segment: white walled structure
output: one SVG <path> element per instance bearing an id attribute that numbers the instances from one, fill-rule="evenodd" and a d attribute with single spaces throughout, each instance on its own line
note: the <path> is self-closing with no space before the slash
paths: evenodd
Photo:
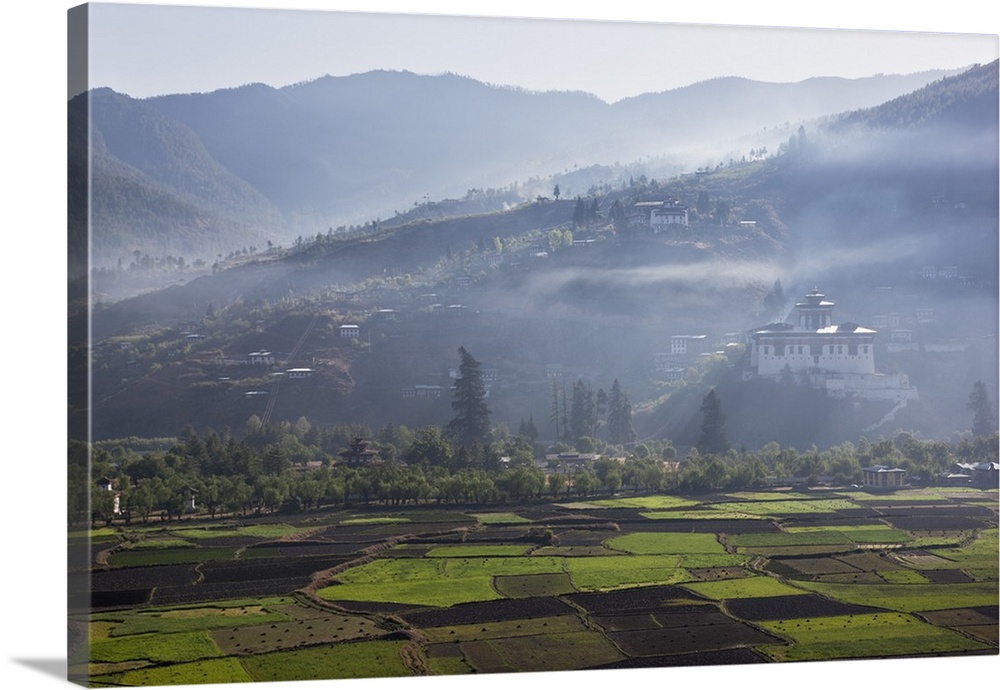
<path id="1" fill-rule="evenodd" d="M 875 372 L 874 342 L 877 331 L 854 323 L 834 324 L 832 313 L 835 303 L 825 299 L 825 295 L 814 289 L 795 305 L 797 311 L 795 323 L 773 323 L 754 330 L 751 334 L 751 367 L 756 375 L 764 377 L 779 377 L 788 373 L 808 378 L 812 385 L 826 389 L 829 394 L 837 397 L 852 394 L 867 398 L 903 401 L 917 398 L 917 393 L 905 375 L 887 376 Z"/>
<path id="2" fill-rule="evenodd" d="M 797 324 L 778 323 L 770 324 L 752 332 L 751 363 L 759 376 L 773 376 L 782 374 L 787 366 L 792 373 L 811 373 L 817 371 L 845 374 L 874 374 L 874 338 L 877 331 L 851 323 L 833 325 L 832 312 L 835 303 L 825 300 L 825 296 L 815 289 L 797 304 Z"/>

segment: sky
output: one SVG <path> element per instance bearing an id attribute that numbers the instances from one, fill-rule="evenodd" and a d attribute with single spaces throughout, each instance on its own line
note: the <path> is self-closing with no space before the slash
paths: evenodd
<path id="1" fill-rule="evenodd" d="M 998 57 L 997 36 L 975 24 L 959 33 L 923 28 L 928 24 L 886 23 L 867 30 L 843 15 L 842 23 L 809 22 L 807 15 L 799 25 L 774 27 L 765 12 L 753 12 L 750 23 L 723 8 L 699 15 L 662 12 L 608 14 L 566 11 L 565 3 L 483 3 L 509 16 L 470 16 L 462 3 L 425 1 L 418 4 L 379 2 L 244 2 L 235 7 L 91 4 L 89 86 L 107 86 L 137 98 L 173 93 L 201 92 L 259 82 L 278 87 L 329 75 L 342 76 L 378 69 L 407 70 L 421 74 L 456 73 L 489 83 L 538 90 L 577 90 L 592 93 L 609 102 L 651 91 L 664 91 L 718 76 L 740 76 L 762 81 L 793 82 L 815 76 L 864 77 L 880 73 L 908 73 L 989 62 Z M 881 26 L 900 26 L 904 31 L 883 30 Z M 84 84 L 75 82 L 70 91 L 83 90 Z"/>
<path id="2" fill-rule="evenodd" d="M 7 630 L 1 673 L 8 687 L 65 688 L 65 557 L 62 501 L 66 488 L 63 474 L 65 391 L 65 177 L 67 68 L 66 13 L 77 1 L 37 0 L 11 4 L 0 27 L 0 61 L 5 99 L 0 115 L 4 133 L 4 253 L 5 335 L 17 334 L 3 380 L 7 395 L 5 461 L 7 492 L 0 505 L 6 554 L 22 560 L 28 553 L 37 567 L 9 567 L 4 571 L 5 618 L 16 630 Z M 647 0 L 483 0 L 458 2 L 454 0 L 247 0 L 243 1 L 210 0 L 213 5 L 461 14 L 739 25 L 809 27 L 879 31 L 974 33 L 991 35 L 995 58 L 998 10 L 983 0 L 906 4 L 906 12 L 897 14 L 870 0 L 843 0 L 821 3 L 781 0 L 713 0 L 709 2 L 651 2 Z M 721 685 L 731 681 L 747 685 L 807 683 L 814 690 L 841 688 L 846 677 L 862 678 L 867 686 L 887 682 L 913 690 L 936 688 L 961 678 L 998 677 L 1000 655 L 967 658 L 840 662 L 821 670 L 813 664 L 633 670 L 621 675 L 574 674 L 573 684 L 582 690 L 606 686 L 608 680 L 634 684 Z M 668 81 L 624 88 L 627 74 L 635 73 L 651 80 L 683 72 L 689 82 L 719 49 L 718 45 L 696 45 L 680 64 L 667 58 L 663 46 L 605 46 L 603 42 L 524 54 L 512 52 L 484 63 L 497 71 L 513 64 L 515 75 L 548 74 L 555 88 L 581 88 L 609 99 L 633 89 L 656 90 Z M 865 73 L 925 70 L 931 41 L 921 41 L 917 52 L 844 43 L 834 51 L 820 51 L 818 34 L 812 34 L 803 48 L 789 59 L 781 43 L 760 45 L 749 54 L 733 52 L 727 71 L 737 73 L 764 58 L 773 67 L 818 69 L 812 61 L 825 54 L 824 72 L 853 76 L 847 69 L 859 61 L 872 60 Z M 175 75 L 199 76 L 242 66 L 250 58 L 222 51 L 227 35 L 215 36 L 213 64 L 183 62 L 197 47 L 174 31 L 157 50 Z M 350 64 L 357 71 L 391 64 L 377 62 L 398 49 L 385 34 L 364 34 L 332 40 L 322 32 L 314 41 L 347 66 L 345 54 L 370 60 Z M 455 690 L 468 687 L 465 678 L 409 679 L 401 685 L 374 681 L 337 681 L 338 690 Z M 416 71 L 416 59 L 454 46 L 455 36 L 418 42 L 412 37 L 391 35 L 411 48 L 409 69 Z M 147 57 L 138 82 L 148 89 L 170 92 L 233 86 L 233 82 L 178 86 L 159 81 Z M 336 66 L 309 66 L 301 75 L 229 74 L 228 81 L 304 80 L 335 72 Z M 304 52 L 292 36 L 292 48 L 267 42 L 252 49 L 266 64 L 287 64 L 289 56 Z M 532 674 L 517 681 L 530 689 L 567 680 L 550 674 Z M 472 74 L 469 65 L 444 68 L 500 84 L 507 81 L 502 72 Z M 477 679 L 477 688 L 498 690 L 510 682 L 508 676 Z M 948 51 L 956 65 L 993 58 L 963 54 L 957 46 Z M 601 63 L 621 55 L 633 56 L 607 78 Z M 267 683 L 253 688 L 303 690 L 314 685 Z M 130 28 L 117 34 L 124 41 L 137 32 Z M 124 67 L 137 58 L 114 57 Z M 140 87 L 119 81 L 124 92 Z M 802 78 L 786 70 L 784 79 Z"/>

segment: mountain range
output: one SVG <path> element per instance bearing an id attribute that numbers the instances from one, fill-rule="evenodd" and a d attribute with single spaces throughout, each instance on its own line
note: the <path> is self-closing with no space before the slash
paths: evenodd
<path id="1" fill-rule="evenodd" d="M 424 76 L 405 72 L 378 71 L 344 77 L 326 77 L 282 88 L 256 84 L 211 92 L 136 99 L 103 87 L 81 95 L 69 102 L 71 186 L 89 156 L 93 265 L 112 266 L 136 253 L 206 260 L 270 242 L 282 244 L 336 227 L 392 218 L 427 200 L 459 196 L 474 188 L 496 188 L 536 181 L 522 190 L 527 197 L 552 190 L 539 180 L 594 164 L 624 163 L 640 174 L 657 169 L 663 174 L 706 166 L 779 143 L 804 122 L 881 104 L 947 76 L 944 71 L 853 79 L 817 78 L 791 84 L 762 83 L 740 78 L 719 78 L 660 93 L 650 93 L 609 104 L 589 94 L 577 92 L 536 92 L 491 86 L 457 75 Z M 71 216 L 83 206 L 86 195 L 81 190 L 71 196 Z M 587 193 L 571 186 L 563 195 Z"/>

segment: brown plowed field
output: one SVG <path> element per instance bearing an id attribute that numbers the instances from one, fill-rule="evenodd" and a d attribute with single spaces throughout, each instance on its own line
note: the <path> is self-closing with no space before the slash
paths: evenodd
<path id="1" fill-rule="evenodd" d="M 874 613 L 882 612 L 882 609 L 839 602 L 813 594 L 793 595 L 738 599 L 726 601 L 726 606 L 733 615 L 741 619 L 753 621 L 780 620 Z"/>

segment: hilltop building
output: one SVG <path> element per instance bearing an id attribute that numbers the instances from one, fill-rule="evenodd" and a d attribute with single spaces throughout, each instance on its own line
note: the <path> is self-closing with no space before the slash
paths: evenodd
<path id="1" fill-rule="evenodd" d="M 674 198 L 661 201 L 650 201 L 638 202 L 633 205 L 633 210 L 628 219 L 629 225 L 634 228 L 645 228 L 656 234 L 667 230 L 674 226 L 680 226 L 685 227 L 689 225 L 688 209 Z"/>
<path id="2" fill-rule="evenodd" d="M 910 386 L 907 376 L 878 374 L 875 367 L 875 337 L 878 331 L 850 322 L 835 324 L 833 320 L 834 303 L 816 288 L 795 304 L 796 318 L 794 323 L 779 322 L 766 325 L 751 331 L 750 364 L 753 374 L 762 377 L 780 378 L 789 375 L 808 379 L 812 385 L 824 388 L 829 394 L 839 397 L 851 394 L 866 398 L 894 400 L 902 404 L 917 397 L 916 389 Z"/>

